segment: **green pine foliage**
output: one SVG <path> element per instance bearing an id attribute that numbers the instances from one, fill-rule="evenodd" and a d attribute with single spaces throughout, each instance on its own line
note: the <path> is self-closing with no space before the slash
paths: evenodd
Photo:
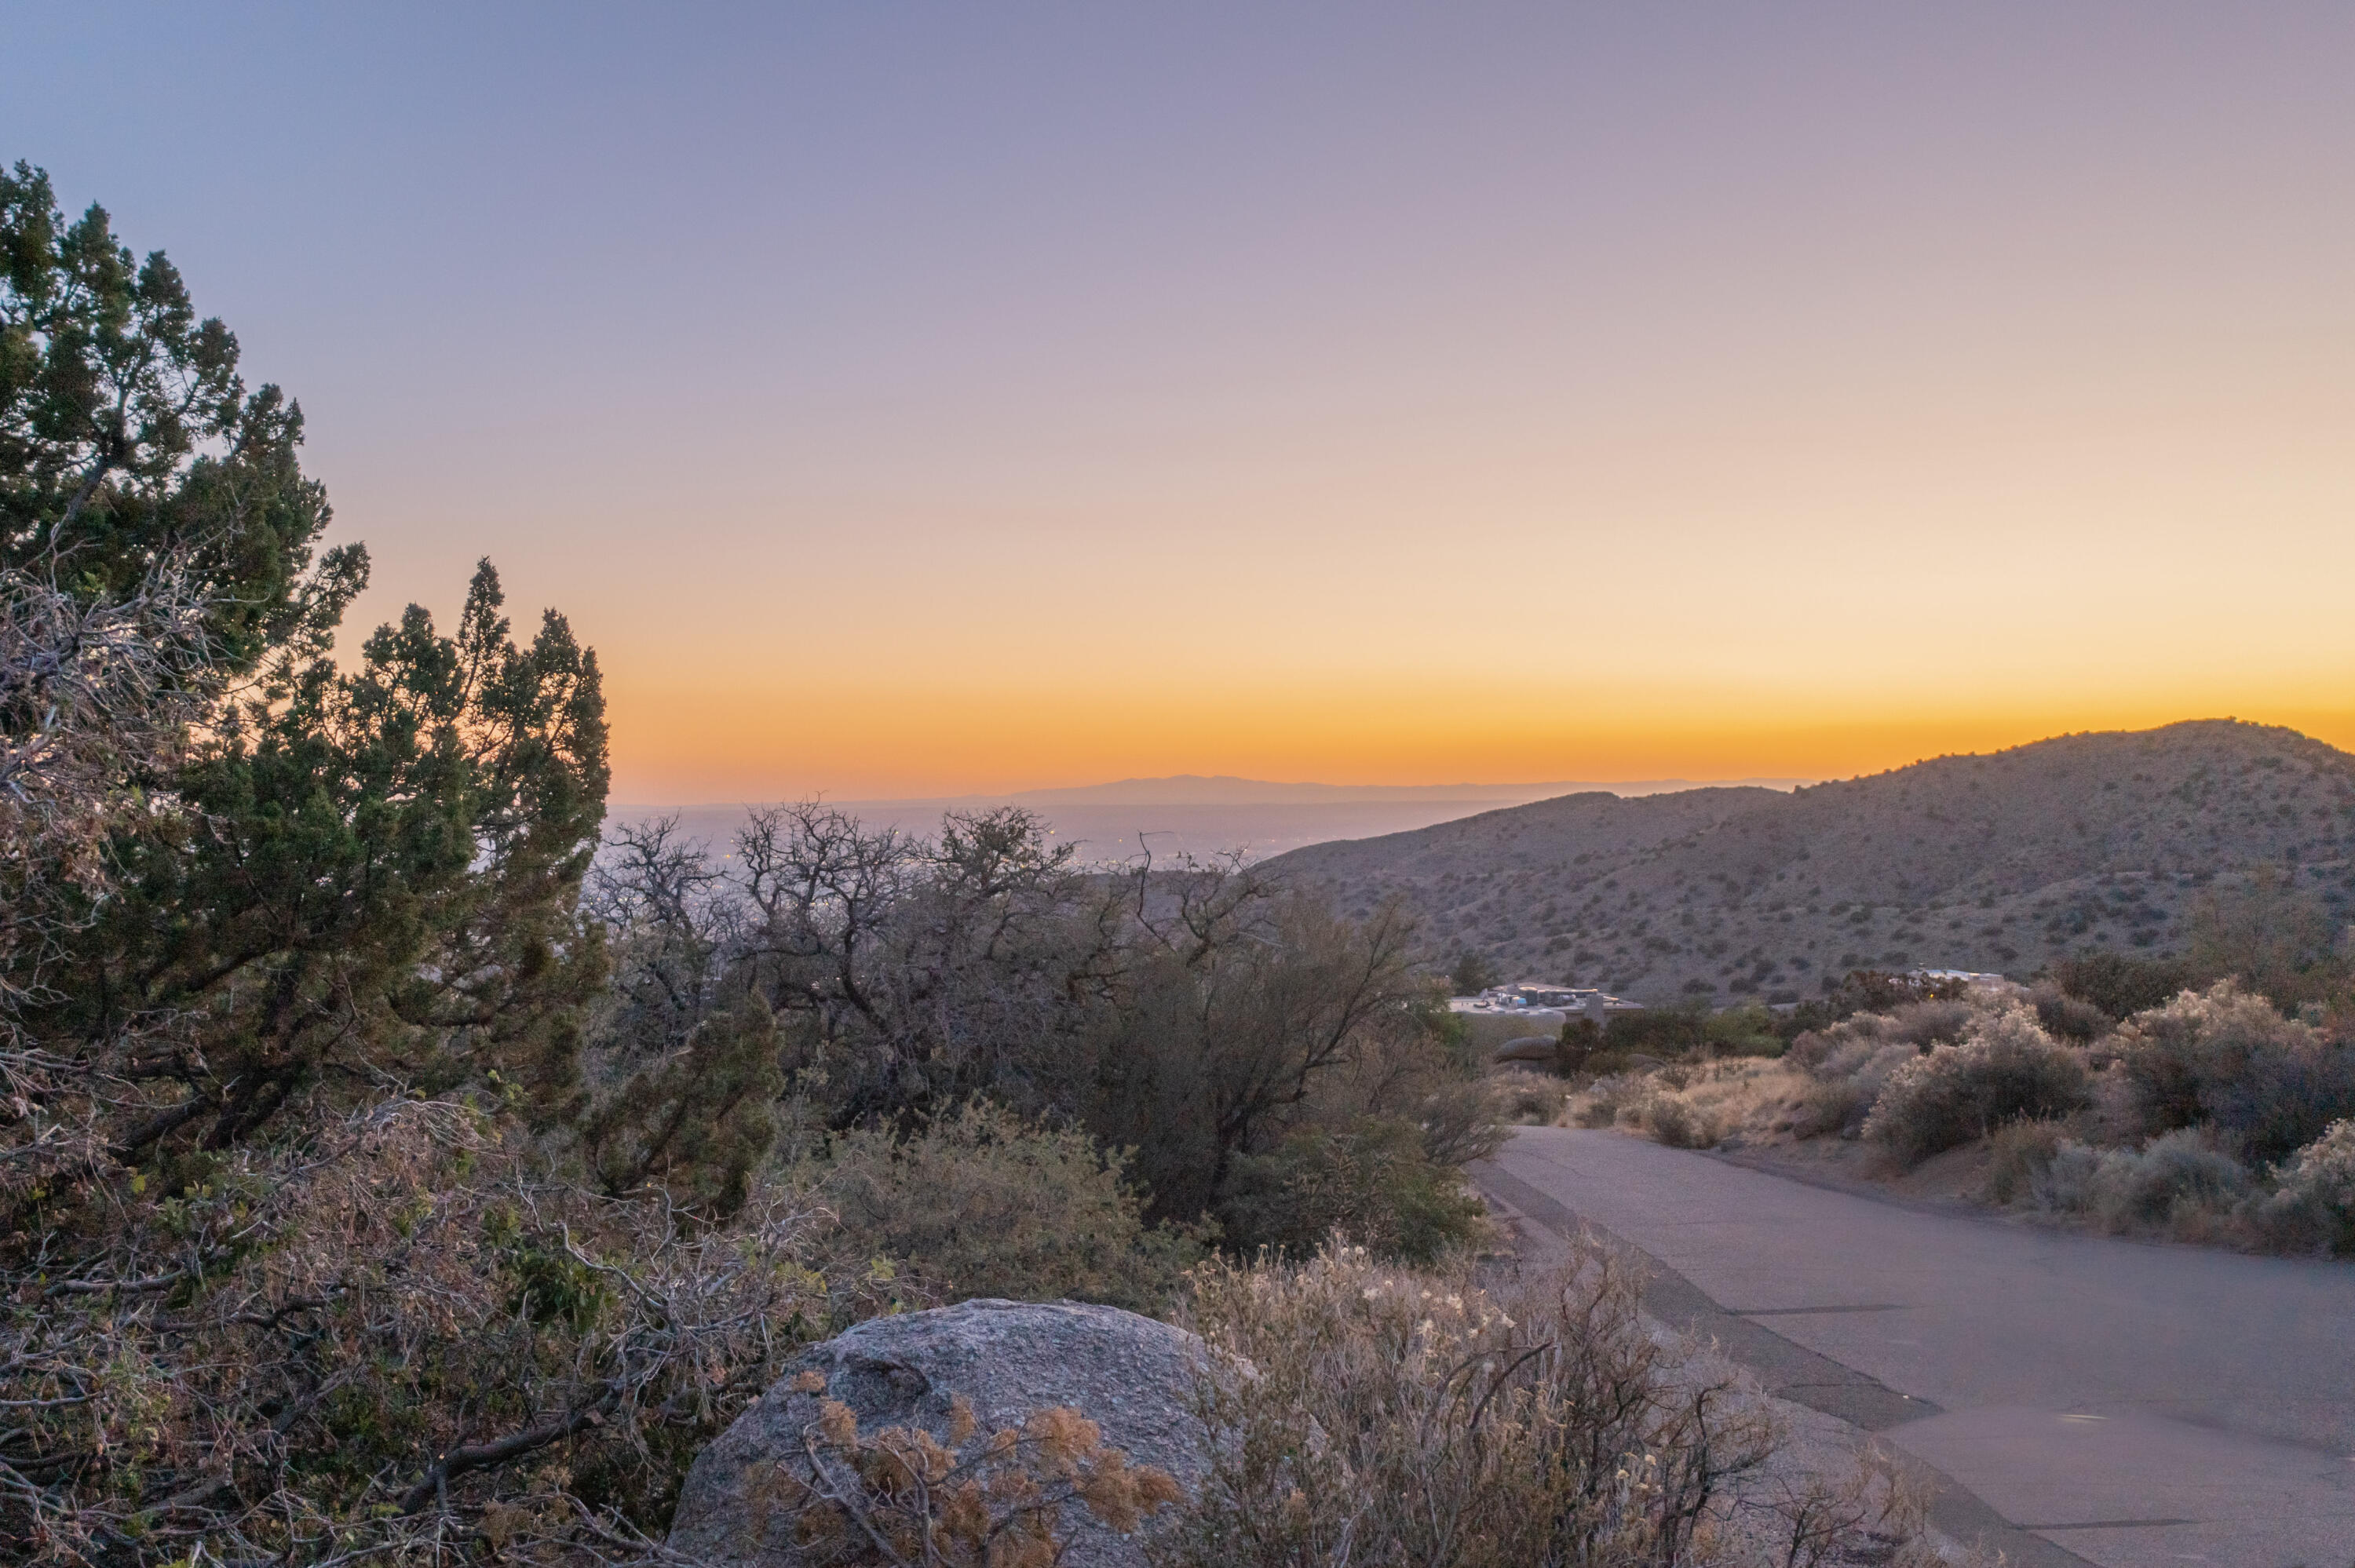
<path id="1" fill-rule="evenodd" d="M 653 1557 L 687 1463 L 806 1343 L 864 1316 L 979 1293 L 1082 1297 L 1165 1310 L 1220 1235 L 1308 1253 L 1337 1227 L 1388 1253 L 1430 1258 L 1481 1233 L 1458 1167 L 1494 1148 L 1502 1101 L 1408 964 L 1412 930 L 1391 909 L 1358 921 L 1235 863 L 1085 867 L 1021 810 L 950 816 L 935 838 L 873 829 L 815 804 L 754 814 L 727 857 L 661 823 L 603 827 L 608 748 L 599 663 L 554 611 L 519 638 L 486 560 L 450 628 L 413 606 L 339 661 L 334 635 L 368 574 L 361 548 L 321 549 L 327 499 L 300 467 L 301 410 L 274 387 L 245 388 L 235 336 L 197 312 L 162 254 L 136 262 L 99 208 L 69 224 L 38 170 L 0 175 L 0 1557 L 85 1567 L 206 1561 L 618 1562 Z"/>

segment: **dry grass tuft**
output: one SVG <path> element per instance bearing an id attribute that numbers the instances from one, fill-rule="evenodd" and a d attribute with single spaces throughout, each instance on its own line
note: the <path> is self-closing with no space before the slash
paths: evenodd
<path id="1" fill-rule="evenodd" d="M 1196 1509 L 1154 1549 L 1161 1568 L 1272 1568 L 1375 1560 L 1454 1568 L 1518 1568 L 1525 1563 L 1699 1564 L 1770 1562 L 1798 1568 L 1847 1557 L 1885 1561 L 1914 1538 L 1903 1489 L 1855 1478 L 1742 1489 L 1783 1436 L 1766 1406 L 1728 1368 L 1687 1357 L 1649 1330 L 1637 1313 L 1638 1281 L 1606 1252 L 1582 1247 L 1562 1266 L 1483 1283 L 1465 1266 L 1420 1273 L 1382 1266 L 1359 1248 L 1335 1245 L 1298 1266 L 1217 1265 L 1196 1272 L 1192 1322 L 1216 1348 L 1251 1361 L 1257 1375 L 1223 1384 L 1205 1381 L 1199 1398 L 1211 1432 L 1211 1463 Z"/>

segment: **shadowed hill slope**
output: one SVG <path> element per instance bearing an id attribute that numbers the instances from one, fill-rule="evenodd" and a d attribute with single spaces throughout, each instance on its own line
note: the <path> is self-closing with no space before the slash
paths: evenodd
<path id="1" fill-rule="evenodd" d="M 1631 800 L 1593 793 L 1534 803 L 1384 838 L 1309 846 L 1269 863 L 1334 892 L 1353 911 L 1397 895 L 1422 918 L 1432 955 L 1480 950 L 1510 973 L 1610 987 L 1650 1001 L 1687 995 L 1796 997 L 1854 967 L 1950 967 L 2026 974 L 2062 953 L 2101 946 L 2165 953 L 2180 942 L 2185 914 L 2201 886 L 2264 864 L 2296 867 L 2296 882 L 2343 913 L 2355 847 L 2355 758 L 2290 730 L 2222 720 L 2060 737 L 1989 755 L 1940 758 L 1889 772 L 1796 790 L 1710 789 Z"/>

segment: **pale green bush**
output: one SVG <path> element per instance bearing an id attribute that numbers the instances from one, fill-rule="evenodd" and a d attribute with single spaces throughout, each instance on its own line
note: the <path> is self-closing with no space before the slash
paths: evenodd
<path id="1" fill-rule="evenodd" d="M 1640 1109 L 1643 1127 L 1656 1141 L 1676 1149 L 1704 1149 L 1716 1145 L 1722 1133 L 1715 1117 L 1708 1110 L 1673 1093 L 1661 1093 L 1641 1103 Z"/>
<path id="2" fill-rule="evenodd" d="M 2093 1205 L 2104 1224 L 2112 1230 L 2208 1228 L 2222 1223 L 2246 1199 L 2254 1185 L 2250 1172 L 2236 1160 L 2217 1150 L 2199 1129 L 2184 1128 L 2159 1137 L 2141 1150 L 2116 1150 L 2105 1152 L 2093 1180 Z"/>
<path id="3" fill-rule="evenodd" d="M 1884 1013 L 1859 1013 L 1822 1030 L 1800 1035 L 1786 1055 L 1810 1080 L 1792 1118 L 1792 1130 L 1800 1139 L 1834 1135 L 1848 1139 L 1858 1138 L 1888 1082 L 1898 1070 L 1940 1044 L 1955 1042 L 1991 1015 L 1997 1001 L 1976 991 L 1970 995 L 1909 1003 Z"/>
<path id="4" fill-rule="evenodd" d="M 833 1206 L 842 1231 L 872 1252 L 891 1259 L 930 1294 L 947 1301 L 976 1297 L 1091 1299 L 1150 1311 L 1162 1307 L 1202 1249 L 1191 1234 L 1143 1224 L 1139 1197 L 1125 1184 L 1125 1162 L 1080 1130 L 1036 1126 L 1000 1107 L 976 1102 L 905 1139 L 883 1129 L 855 1131 L 837 1139 L 830 1163 L 814 1173 L 820 1196 Z"/>
<path id="5" fill-rule="evenodd" d="M 2105 1152 L 2071 1138 L 2059 1140 L 2040 1168 L 2032 1168 L 2028 1178 L 2030 1198 L 2035 1206 L 2051 1213 L 2086 1213 L 2096 1206 Z"/>
<path id="6" fill-rule="evenodd" d="M 1297 1256 L 1308 1255 L 1337 1233 L 1372 1247 L 1378 1254 L 1427 1262 L 1487 1234 L 1486 1209 L 1465 1188 L 1458 1170 L 1430 1159 L 1421 1129 L 1402 1121 L 1373 1118 L 1338 1132 L 1315 1127 L 1295 1130 L 1270 1153 L 1237 1159 L 1220 1213 L 1228 1243 L 1247 1253 L 1266 1246 Z"/>
<path id="7" fill-rule="evenodd" d="M 1864 1126 L 1864 1135 L 1909 1164 L 1981 1137 L 2010 1119 L 2063 1116 L 2085 1104 L 2088 1075 L 2081 1055 L 2047 1036 L 2026 1006 L 2011 1005 L 1980 1021 L 1958 1044 L 1938 1046 L 1894 1069 Z"/>
<path id="8" fill-rule="evenodd" d="M 1560 1115 L 1570 1092 L 1569 1086 L 1558 1077 L 1520 1068 L 1508 1068 L 1497 1072 L 1489 1081 L 1491 1097 L 1488 1108 L 1494 1119 L 1518 1124 L 1551 1125 Z"/>
<path id="9" fill-rule="evenodd" d="M 1657 1091 L 1652 1075 L 1630 1072 L 1607 1075 L 1595 1080 L 1585 1091 L 1586 1097 L 1574 1118 L 1581 1127 L 1609 1127 L 1624 1114 L 1632 1126 L 1640 1122 L 1640 1104 Z"/>
<path id="10" fill-rule="evenodd" d="M 2153 1140 L 2144 1149 L 2097 1149 L 2061 1135 L 2053 1124 L 2023 1122 L 1997 1133 L 1989 1193 L 2000 1202 L 2026 1201 L 2047 1212 L 2085 1214 L 2109 1231 L 2155 1231 L 2192 1239 L 2209 1239 L 2233 1228 L 2256 1190 L 2255 1177 L 2199 1129 L 2179 1129 Z"/>
<path id="11" fill-rule="evenodd" d="M 2211 1122 L 2252 1162 L 2278 1161 L 2319 1136 L 2333 1121 L 2355 1113 L 2355 1051 L 2303 1022 L 2283 1017 L 2271 1003 L 2225 980 L 2204 993 L 2184 993 L 2164 1006 L 2134 1016 L 2115 1038 L 2124 1113 L 2133 1136 L 2146 1137 Z"/>
<path id="12" fill-rule="evenodd" d="M 1582 1101 L 1572 1111 L 1572 1122 L 1578 1127 L 1584 1128 L 1610 1128 L 1615 1121 L 1620 1107 L 1614 1100 L 1598 1097 L 1591 1097 Z"/>
<path id="13" fill-rule="evenodd" d="M 2045 1180 L 2064 1139 L 2062 1124 L 2051 1120 L 2021 1119 L 1998 1128 L 1991 1137 L 1987 1195 L 1994 1203 L 2009 1204 L 2030 1198 Z"/>
<path id="14" fill-rule="evenodd" d="M 2298 1151 L 2278 1172 L 2278 1188 L 2255 1213 L 2261 1226 L 2278 1244 L 2303 1249 L 2310 1247 L 2342 1255 L 2355 1255 L 2355 1118 L 2335 1122 L 2320 1138 Z"/>
<path id="15" fill-rule="evenodd" d="M 1829 1135 L 1849 1139 L 1859 1137 L 1887 1075 L 1918 1054 L 1912 1046 L 1884 1046 L 1853 1076 L 1814 1078 L 1804 1088 L 1792 1116 L 1792 1131 L 1800 1139 Z"/>

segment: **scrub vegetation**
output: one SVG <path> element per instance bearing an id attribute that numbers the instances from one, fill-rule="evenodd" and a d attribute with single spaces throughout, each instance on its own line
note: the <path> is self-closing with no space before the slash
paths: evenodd
<path id="1" fill-rule="evenodd" d="M 1417 920 L 1426 959 L 1465 976 L 1593 986 L 1659 1008 L 1698 1000 L 1711 1008 L 1822 1001 L 1853 971 L 1904 972 L 1919 965 L 2025 977 L 2095 955 L 2243 975 L 2250 988 L 2290 1007 L 2331 996 L 2332 972 L 2307 960 L 2355 916 L 2355 757 L 2288 729 L 2206 719 L 2147 731 L 2065 736 L 1988 755 L 1950 757 L 1786 793 L 1754 788 L 1699 789 L 1632 799 L 1595 791 L 1535 802 L 1401 834 L 1306 846 L 1273 863 L 1354 911 L 1397 899 Z"/>
<path id="2" fill-rule="evenodd" d="M 326 497 L 300 470 L 301 410 L 274 387 L 247 388 L 234 336 L 197 313 L 163 255 L 135 260 L 98 208 L 69 223 L 37 170 L 0 176 L 0 1556 L 50 1564 L 675 1562 L 659 1544 L 687 1463 L 809 1343 L 861 1319 L 985 1293 L 1098 1300 L 1191 1318 L 1284 1380 L 1333 1374 L 1320 1419 L 1354 1462 L 1456 1487 L 1462 1527 L 1416 1561 L 1732 1562 L 1713 1535 L 1720 1482 L 1771 1440 L 1725 1386 L 1675 1386 L 1614 1275 L 1483 1306 L 1461 1259 L 1488 1231 L 1458 1176 L 1514 1116 L 1558 1109 L 1550 1080 L 1491 1080 L 1411 958 L 1412 927 L 1388 906 L 1352 917 L 1239 863 L 1081 865 L 1020 810 L 949 816 L 932 838 L 872 828 L 815 804 L 751 814 L 729 845 L 690 843 L 664 821 L 603 828 L 607 744 L 598 662 L 554 611 L 519 638 L 486 561 L 448 631 L 413 607 L 339 659 L 334 639 L 369 568 L 359 546 L 322 550 Z M 1030 1500 L 1077 1492 L 1122 1528 L 1178 1500 L 1099 1444 L 1082 1412 L 1050 1411 L 969 1455 L 926 1450 L 906 1433 L 826 1432 L 834 1469 L 873 1490 L 821 1510 L 845 1561 L 1052 1561 Z M 1405 1545 L 1424 1522 L 1336 1510 L 1342 1456 L 1282 1448 L 1289 1414 L 1256 1404 L 1231 1412 L 1247 1459 L 1181 1538 L 1221 1562 L 1237 1529 Z M 1518 1482 L 1552 1523 L 1507 1517 L 1468 1490 L 1528 1461 L 1552 1467 Z M 1795 1563 L 1866 1526 L 1827 1502 L 1785 1531 Z"/>
<path id="3" fill-rule="evenodd" d="M 1855 1012 L 1799 1033 L 1777 1062 L 1693 1057 L 1578 1085 L 1569 1112 L 1582 1126 L 1625 1125 L 1678 1148 L 1741 1147 L 1766 1160 L 1827 1148 L 1854 1151 L 1849 1170 L 1866 1179 L 1916 1181 L 1943 1161 L 1965 1160 L 1971 1194 L 1995 1205 L 2128 1233 L 2295 1254 L 2355 1255 L 2355 1016 L 2312 1001 L 2290 1013 L 2234 977 L 2200 976 L 2193 964 L 2103 956 L 2058 969 L 2034 987 L 1984 982 Z M 2331 972 L 2319 959 L 2297 973 Z"/>

